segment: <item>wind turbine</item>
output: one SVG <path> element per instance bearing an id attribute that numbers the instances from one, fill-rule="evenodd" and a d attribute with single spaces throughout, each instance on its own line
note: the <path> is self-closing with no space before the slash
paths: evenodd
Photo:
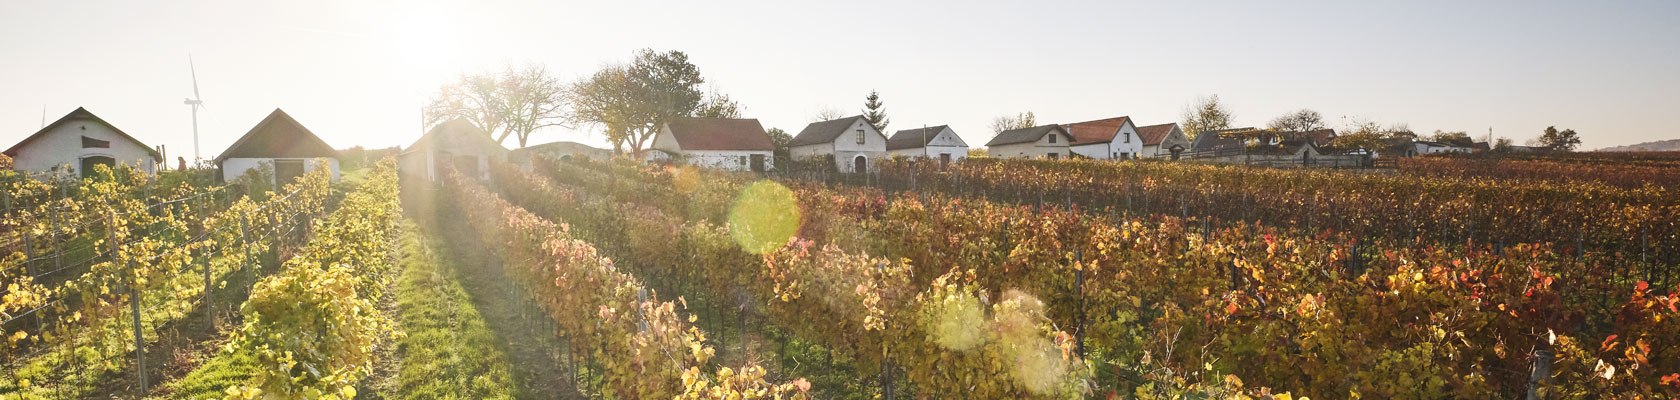
<path id="1" fill-rule="evenodd" d="M 199 88 L 196 79 L 196 69 L 190 54 L 189 55 L 189 67 L 192 74 L 193 90 L 194 97 L 184 99 L 184 104 L 191 106 L 193 121 L 193 134 L 195 163 L 200 158 L 199 147 L 198 119 L 197 121 L 198 111 L 204 107 L 199 92 Z"/>

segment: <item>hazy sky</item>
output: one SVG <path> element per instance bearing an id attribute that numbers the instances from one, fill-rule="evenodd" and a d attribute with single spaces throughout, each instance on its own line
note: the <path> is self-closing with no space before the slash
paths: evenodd
<path id="1" fill-rule="evenodd" d="M 1234 112 L 1237 125 L 1262 125 L 1278 114 L 1303 107 L 1318 110 L 1337 128 L 1344 117 L 1406 123 L 1422 134 L 1442 128 L 1527 140 L 1549 125 L 1578 130 L 1587 149 L 1678 137 L 1670 120 L 1680 98 L 1680 1 L 1539 2 L 1535 1 L 1118 2 L 858 1 L 839 2 L 629 1 L 561 2 L 553 1 L 6 1 L 0 4 L 0 147 L 7 147 L 40 128 L 44 104 L 48 122 L 82 105 L 150 145 L 166 144 L 172 156 L 191 154 L 188 53 L 195 58 L 206 112 L 200 116 L 203 157 L 213 157 L 278 106 L 336 147 L 408 145 L 421 131 L 417 109 L 439 84 L 461 73 L 498 69 L 509 64 L 543 63 L 563 79 L 576 80 L 641 48 L 685 50 L 712 86 L 746 105 L 746 116 L 796 133 L 825 106 L 856 114 L 870 89 L 880 90 L 894 130 L 948 123 L 975 148 L 989 139 L 988 121 L 999 115 L 1033 110 L 1041 123 L 1082 121 L 1129 114 L 1142 125 L 1178 121 L 1187 103 L 1217 93 Z M 532 143 L 565 140 L 604 144 L 597 128 L 540 132 Z"/>

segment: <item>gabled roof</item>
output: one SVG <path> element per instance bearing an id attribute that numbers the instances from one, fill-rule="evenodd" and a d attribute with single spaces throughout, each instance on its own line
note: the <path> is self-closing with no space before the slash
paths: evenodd
<path id="1" fill-rule="evenodd" d="M 942 132 L 949 127 L 946 125 L 897 131 L 887 140 L 887 150 L 894 150 L 918 148 L 926 147 L 930 143 Z"/>
<path id="2" fill-rule="evenodd" d="M 861 115 L 838 119 L 814 122 L 810 124 L 801 131 L 787 144 L 791 147 L 808 145 L 832 143 L 849 129 L 855 122 L 865 118 Z"/>
<path id="3" fill-rule="evenodd" d="M 1140 138 L 1143 145 L 1147 146 L 1152 145 L 1160 145 L 1171 132 L 1178 128 L 1176 123 L 1163 124 L 1139 127 L 1137 129 Z"/>
<path id="4" fill-rule="evenodd" d="M 314 158 L 318 157 L 339 158 L 338 152 L 312 132 L 282 110 L 277 108 L 213 160 L 218 163 L 230 158 Z"/>
<path id="5" fill-rule="evenodd" d="M 678 117 L 668 122 L 666 126 L 671 132 L 679 147 L 684 151 L 699 150 L 771 151 L 775 148 L 769 136 L 757 119 L 700 118 Z"/>
<path id="6" fill-rule="evenodd" d="M 986 146 L 992 146 L 1034 142 L 1052 132 L 1059 132 L 1067 136 L 1067 130 L 1060 125 L 1044 125 L 1041 126 L 1010 130 L 1002 132 L 997 135 L 986 144 Z"/>
<path id="7" fill-rule="evenodd" d="M 0 153 L 15 158 L 20 150 L 28 144 L 44 136 L 48 133 L 61 126 L 76 121 L 91 121 L 104 126 L 116 133 L 121 137 L 143 148 L 157 161 L 162 162 L 162 157 L 159 152 L 100 118 L 82 107 L 76 109 L 24 139 L 7 150 Z"/>
<path id="8" fill-rule="evenodd" d="M 1130 120 L 1128 116 L 1081 122 L 1063 125 L 1074 139 L 1072 145 L 1112 142 L 1120 128 Z"/>
<path id="9" fill-rule="evenodd" d="M 500 154 L 509 151 L 490 138 L 489 133 L 463 118 L 457 118 L 436 125 L 414 143 L 402 151 L 403 154 L 429 150 L 434 148 L 465 153 L 477 153 Z"/>

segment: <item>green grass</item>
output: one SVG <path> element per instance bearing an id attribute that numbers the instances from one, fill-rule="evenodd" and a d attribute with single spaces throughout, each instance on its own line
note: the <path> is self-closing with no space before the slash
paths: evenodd
<path id="1" fill-rule="evenodd" d="M 397 282 L 396 299 L 399 312 L 398 325 L 407 334 L 398 342 L 401 359 L 396 378 L 396 393 L 385 397 L 439 399 L 450 398 L 473 399 L 514 399 L 514 384 L 508 358 L 496 345 L 495 336 L 470 300 L 467 293 L 436 252 L 437 244 L 424 236 L 411 224 L 405 227 L 401 241 L 401 266 L 403 271 Z"/>
<path id="2" fill-rule="evenodd" d="M 244 384 L 254 377 L 257 367 L 250 355 L 242 352 L 220 354 L 208 360 L 185 376 L 168 384 L 169 398 L 180 399 L 219 399 L 227 396 L 225 392 L 227 388 Z"/>

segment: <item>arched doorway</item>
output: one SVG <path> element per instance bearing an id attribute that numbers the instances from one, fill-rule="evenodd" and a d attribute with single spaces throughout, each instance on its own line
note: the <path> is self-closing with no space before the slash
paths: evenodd
<path id="1" fill-rule="evenodd" d="M 854 158 L 853 165 L 854 169 L 853 173 L 864 173 L 868 172 L 867 161 L 866 157 L 862 155 L 859 155 Z"/>
<path id="2" fill-rule="evenodd" d="M 110 168 L 115 168 L 115 161 L 113 157 L 105 156 L 89 156 L 81 159 L 79 166 L 81 177 L 90 177 L 94 175 L 96 165 L 104 165 Z"/>

